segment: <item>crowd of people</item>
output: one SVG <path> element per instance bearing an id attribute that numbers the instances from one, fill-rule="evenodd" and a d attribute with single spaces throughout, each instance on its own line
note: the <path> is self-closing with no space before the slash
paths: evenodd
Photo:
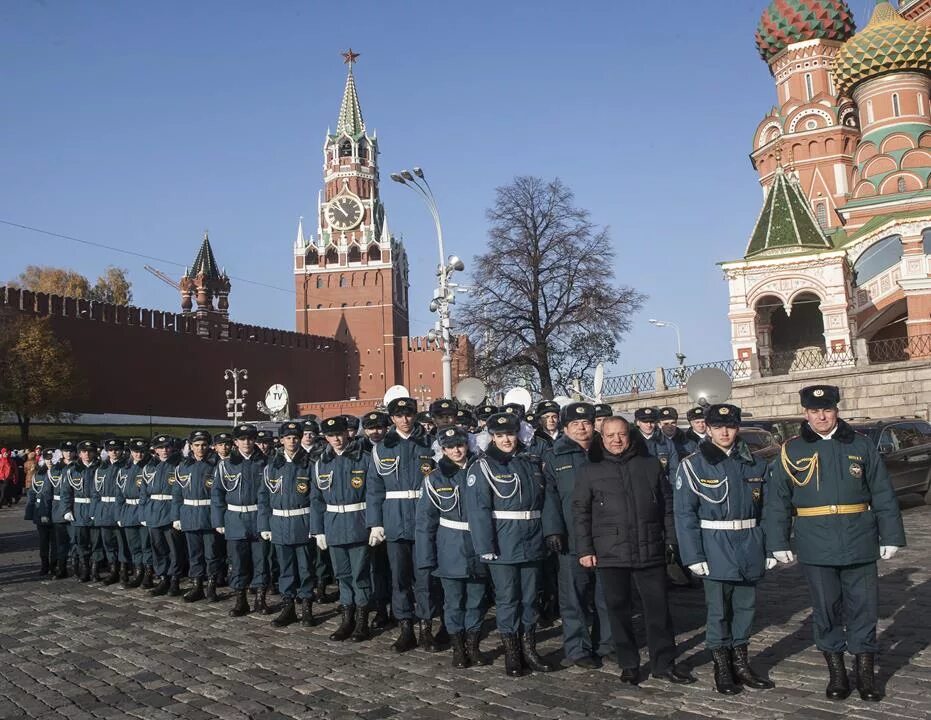
<path id="1" fill-rule="evenodd" d="M 521 404 L 464 408 L 451 399 L 436 400 L 424 414 L 410 397 L 393 398 L 382 412 L 287 421 L 274 434 L 245 423 L 217 435 L 194 429 L 185 440 L 162 434 L 150 439 L 67 442 L 43 451 L 28 493 L 27 514 L 38 530 L 42 576 L 147 589 L 152 595 L 182 596 L 184 602 L 219 601 L 218 587 L 228 586 L 234 599 L 228 615 L 274 614 L 273 626 L 315 625 L 314 604 L 326 600 L 326 585 L 336 577 L 340 622 L 330 639 L 364 643 L 375 629 L 399 626 L 394 651 L 450 649 L 455 669 L 488 663 L 480 647 L 483 621 L 492 604 L 508 676 L 556 669 L 537 649 L 536 628 L 560 618 L 565 666 L 599 667 L 607 656 L 616 658 L 625 684 L 641 682 L 640 656 L 634 630 L 634 590 L 640 597 L 652 676 L 679 685 L 696 681 L 676 660 L 675 627 L 668 600 L 669 587 L 703 585 L 707 609 L 706 643 L 713 660 L 715 689 L 722 694 L 774 687 L 770 679 L 750 666 L 749 650 L 758 581 L 778 564 L 800 561 L 812 600 L 816 644 L 825 657 L 829 673 L 826 697 L 840 701 L 852 692 L 843 653 L 854 654 L 859 694 L 865 700 L 880 700 L 874 677 L 878 591 L 876 563 L 906 544 L 901 514 L 881 459 L 872 445 L 838 417 L 839 389 L 813 385 L 800 391 L 806 422 L 769 467 L 740 439 L 741 409 L 726 403 L 689 409 L 682 429 L 675 408 L 640 408 L 631 423 L 604 404 L 540 402 L 531 413 Z M 276 608 L 268 597 L 274 590 L 281 596 Z"/>
<path id="2" fill-rule="evenodd" d="M 0 449 L 0 508 L 9 507 L 19 502 L 36 469 L 36 451 L 19 450 L 11 451 L 4 447 Z"/>

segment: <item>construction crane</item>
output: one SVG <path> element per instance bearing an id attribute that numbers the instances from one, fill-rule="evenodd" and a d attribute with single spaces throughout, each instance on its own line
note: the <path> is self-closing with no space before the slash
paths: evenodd
<path id="1" fill-rule="evenodd" d="M 163 272 L 149 265 L 144 265 L 144 269 L 176 290 L 180 290 L 179 283 Z"/>

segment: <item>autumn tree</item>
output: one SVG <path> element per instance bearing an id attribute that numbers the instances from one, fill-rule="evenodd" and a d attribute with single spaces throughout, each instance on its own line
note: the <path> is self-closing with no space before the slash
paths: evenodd
<path id="1" fill-rule="evenodd" d="M 109 303 L 125 305 L 132 301 L 132 288 L 127 276 L 128 270 L 109 265 L 93 286 L 86 277 L 72 270 L 52 267 L 29 265 L 11 285 L 26 290 Z"/>
<path id="2" fill-rule="evenodd" d="M 470 298 L 460 323 L 475 345 L 480 374 L 499 387 L 520 383 L 548 398 L 566 391 L 575 377 L 589 381 L 598 362 L 617 361 L 617 344 L 630 327 L 632 317 L 645 299 L 638 291 L 615 283 L 614 254 L 607 229 L 592 224 L 588 211 L 576 206 L 573 192 L 558 179 L 548 182 L 536 177 L 516 177 L 511 184 L 497 188 L 494 206 L 485 212 L 490 223 L 490 250 L 475 258 Z"/>
<path id="3" fill-rule="evenodd" d="M 7 313 L 0 317 L 0 408 L 17 416 L 23 447 L 28 447 L 30 426 L 34 420 L 47 419 L 61 420 L 68 416 L 74 398 L 75 372 L 68 343 L 57 339 L 51 330 L 49 318 L 26 317 Z"/>
<path id="4" fill-rule="evenodd" d="M 131 303 L 133 297 L 131 284 L 126 275 L 128 270 L 109 265 L 103 274 L 97 280 L 95 285 L 90 291 L 90 299 L 102 302 L 120 305 L 127 305 Z"/>

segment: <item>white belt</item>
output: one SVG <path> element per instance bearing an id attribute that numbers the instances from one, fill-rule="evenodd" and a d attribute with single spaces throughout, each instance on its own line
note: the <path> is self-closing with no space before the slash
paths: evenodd
<path id="1" fill-rule="evenodd" d="M 259 509 L 257 505 L 237 505 L 229 504 L 226 509 L 233 512 L 255 512 Z"/>
<path id="2" fill-rule="evenodd" d="M 100 499 L 101 502 L 110 503 L 116 502 L 116 498 L 113 496 L 102 496 Z"/>
<path id="3" fill-rule="evenodd" d="M 528 511 L 493 511 L 492 514 L 493 518 L 497 519 L 512 520 L 532 520 L 541 518 L 541 511 L 537 510 L 532 510 Z"/>
<path id="4" fill-rule="evenodd" d="M 334 505 L 326 504 L 326 512 L 339 513 L 359 512 L 366 509 L 366 502 L 341 505 Z"/>
<path id="5" fill-rule="evenodd" d="M 187 506 L 205 507 L 210 505 L 211 501 L 208 499 L 184 499 L 183 504 Z"/>
<path id="6" fill-rule="evenodd" d="M 469 526 L 468 522 L 460 521 L 456 521 L 441 517 L 439 520 L 439 525 L 445 527 L 458 530 L 465 531 L 469 531 Z"/>
<path id="7" fill-rule="evenodd" d="M 131 505 L 135 506 L 139 504 L 139 499 L 135 498 L 125 498 L 124 501 L 126 505 Z"/>
<path id="8" fill-rule="evenodd" d="M 754 518 L 742 520 L 728 520 L 718 521 L 701 519 L 700 526 L 702 529 L 723 530 L 738 530 L 749 529 L 757 526 L 757 520 Z"/>
<path id="9" fill-rule="evenodd" d="M 173 497 L 169 494 L 154 494 L 149 496 L 149 500 L 164 501 L 171 501 Z"/>
<path id="10" fill-rule="evenodd" d="M 301 516 L 310 514 L 310 507 L 303 507 L 305 508 L 287 509 L 272 509 L 272 515 L 280 517 L 290 517 Z"/>
<path id="11" fill-rule="evenodd" d="M 385 497 L 387 499 L 419 499 L 422 494 L 422 490 L 403 490 L 401 491 L 387 491 Z"/>
<path id="12" fill-rule="evenodd" d="M 79 504 L 88 504 L 92 501 L 88 498 L 74 498 L 74 503 Z"/>
<path id="13" fill-rule="evenodd" d="M 56 501 L 60 501 L 61 497 L 62 496 L 58 495 L 53 494 L 53 500 Z"/>

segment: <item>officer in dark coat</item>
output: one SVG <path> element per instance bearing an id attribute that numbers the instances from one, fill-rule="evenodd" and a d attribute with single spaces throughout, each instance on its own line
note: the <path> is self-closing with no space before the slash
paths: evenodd
<path id="1" fill-rule="evenodd" d="M 682 461 L 675 478 L 675 508 L 676 528 L 682 560 L 696 576 L 703 578 L 707 609 L 706 644 L 712 655 L 716 690 L 723 694 L 737 694 L 742 686 L 757 689 L 772 688 L 774 683 L 754 672 L 749 663 L 748 648 L 755 608 L 756 584 L 762 577 L 766 568 L 775 566 L 775 559 L 767 560 L 761 518 L 765 494 L 766 463 L 752 456 L 749 446 L 738 437 L 742 410 L 731 404 L 715 404 L 706 410 L 709 438 L 701 443 L 698 451 Z"/>
<path id="2" fill-rule="evenodd" d="M 257 594 L 252 611 L 270 614 L 266 600 L 269 579 L 268 544 L 260 537 L 258 526 L 258 492 L 264 481 L 265 456 L 256 451 L 255 440 L 257 429 L 252 424 L 239 424 L 234 430 L 235 449 L 227 459 L 217 460 L 217 477 L 211 493 L 211 519 L 217 532 L 225 537 L 232 568 L 229 584 L 238 597 L 229 613 L 230 617 L 240 617 L 250 612 L 246 590 L 250 588 Z"/>
<path id="3" fill-rule="evenodd" d="M 221 538 L 214 528 L 211 518 L 211 496 L 216 477 L 217 458 L 210 450 L 212 439 L 210 433 L 204 430 L 193 430 L 188 437 L 191 454 L 179 462 L 176 475 L 177 480 L 172 489 L 172 516 L 174 529 L 183 533 L 189 558 L 189 576 L 195 584 L 182 596 L 185 602 L 195 602 L 205 598 L 214 603 L 217 599 L 217 580 L 220 570 L 218 547 L 221 543 Z"/>
<path id="4" fill-rule="evenodd" d="M 694 683 L 694 677 L 674 664 L 676 653 L 675 634 L 669 609 L 664 566 L 666 546 L 675 541 L 672 506 L 672 489 L 658 460 L 650 455 L 640 434 L 632 430 L 625 417 L 612 417 L 602 424 L 601 441 L 589 455 L 593 461 L 578 469 L 572 501 L 572 516 L 579 565 L 596 570 L 605 596 L 622 683 L 638 684 L 640 655 L 633 627 L 632 591 L 635 586 L 641 599 L 652 675 L 676 684 Z"/>
<path id="5" fill-rule="evenodd" d="M 386 543 L 381 543 L 374 546 L 369 546 L 372 597 L 371 604 L 375 612 L 370 624 L 372 629 L 382 629 L 388 626 L 391 622 L 388 610 L 392 595 L 391 584 L 391 576 Z M 373 447 L 384 439 L 392 424 L 387 412 L 373 411 L 364 415 L 361 421 L 364 436 L 361 447 L 366 454 L 371 455 Z"/>
<path id="6" fill-rule="evenodd" d="M 414 420 L 417 406 L 415 399 L 409 398 L 394 398 L 388 405 L 388 412 L 394 426 L 373 449 L 372 458 L 376 472 L 368 489 L 366 500 L 367 525 L 371 528 L 369 543 L 373 546 L 387 540 L 392 582 L 392 610 L 400 625 L 400 634 L 392 649 L 404 653 L 418 645 L 433 653 L 449 639 L 443 626 L 435 638 L 433 632 L 433 620 L 440 612 L 438 581 L 427 571 L 416 567 L 414 548 L 416 504 L 422 493 L 423 480 L 435 467 L 432 448 L 432 438 Z M 419 638 L 414 638 L 413 627 L 415 612 L 419 622 Z"/>
<path id="7" fill-rule="evenodd" d="M 545 492 L 545 484 L 538 458 L 526 452 L 517 435 L 521 431 L 519 414 L 503 412 L 490 416 L 486 427 L 492 440 L 486 450 L 469 465 L 466 490 L 467 511 L 474 549 L 488 566 L 494 587 L 497 626 L 505 648 L 505 671 L 510 676 L 521 676 L 524 664 L 533 671 L 548 672 L 554 668 L 539 656 L 536 649 L 537 597 L 541 580 L 541 564 L 545 553 L 542 520 Z"/>
<path id="8" fill-rule="evenodd" d="M 43 498 L 43 491 L 48 481 L 48 472 L 54 451 L 49 449 L 42 452 L 43 463 L 37 463 L 37 468 L 28 491 L 25 512 L 25 519 L 33 521 L 36 527 L 39 543 L 40 567 L 39 576 L 43 577 L 49 574 L 52 568 L 52 563 L 55 559 L 55 533 L 52 521 L 52 503 L 47 499 Z M 46 498 L 50 495 L 45 492 Z"/>
<path id="9" fill-rule="evenodd" d="M 69 512 L 61 497 L 64 487 L 67 483 L 66 474 L 67 470 L 74 460 L 76 449 L 75 443 L 71 441 L 63 441 L 58 448 L 61 454 L 59 461 L 47 465 L 48 482 L 42 488 L 41 497 L 42 505 L 50 509 L 54 538 L 54 551 L 53 559 L 56 568 L 55 579 L 64 579 L 68 577 L 68 564 L 72 548 L 72 532 L 69 519 L 64 516 Z"/>
<path id="10" fill-rule="evenodd" d="M 659 423 L 660 430 L 665 437 L 672 441 L 673 446 L 675 447 L 678 461 L 680 461 L 698 449 L 698 442 L 688 438 L 684 430 L 678 427 L 678 411 L 673 407 L 668 406 L 660 408 L 659 413 L 660 418 Z"/>
<path id="11" fill-rule="evenodd" d="M 705 409 L 699 405 L 688 410 L 686 416 L 690 426 L 685 432 L 686 438 L 697 446 L 703 440 L 707 437 L 707 431 L 705 419 Z"/>
<path id="12" fill-rule="evenodd" d="M 364 415 L 361 420 L 361 423 L 364 439 L 362 447 L 365 452 L 370 453 L 373 446 L 377 443 L 382 441 L 391 425 L 390 417 L 385 412 L 373 411 Z"/>
<path id="13" fill-rule="evenodd" d="M 329 445 L 319 459 L 314 463 L 311 488 L 311 533 L 315 538 L 318 547 L 329 549 L 339 587 L 341 624 L 329 638 L 339 641 L 349 639 L 355 643 L 370 638 L 369 620 L 371 597 L 371 571 L 369 557 L 369 530 L 366 520 L 366 494 L 375 474 L 370 456 L 363 451 L 365 438 L 350 438 L 346 421 L 341 415 L 323 420 L 321 428 Z"/>
<path id="14" fill-rule="evenodd" d="M 121 556 L 124 564 L 133 566 L 134 572 L 122 585 L 126 588 L 152 588 L 154 584 L 154 564 L 150 537 L 144 521 L 140 500 L 145 479 L 154 477 L 155 469 L 157 464 L 150 455 L 149 442 L 141 438 L 131 438 L 128 443 L 130 461 L 118 472 L 117 479 L 116 503 L 119 514 L 118 523 L 122 531 L 122 540 Z"/>
<path id="15" fill-rule="evenodd" d="M 81 582 L 91 581 L 93 544 L 93 497 L 96 474 L 100 466 L 97 445 L 91 441 L 82 441 L 78 445 L 79 460 L 68 467 L 65 474 L 65 481 L 62 485 L 61 500 L 65 509 L 64 518 L 72 523 L 74 530 L 74 540 L 79 560 Z M 93 562 L 94 580 L 100 580 L 98 563 Z"/>
<path id="16" fill-rule="evenodd" d="M 418 567 L 428 570 L 441 579 L 444 593 L 444 622 L 451 635 L 453 654 L 452 663 L 454 668 L 464 668 L 474 664 L 484 664 L 480 650 L 481 625 L 486 611 L 487 569 L 480 561 L 473 547 L 464 495 L 466 486 L 467 468 L 473 457 L 469 450 L 469 435 L 464 429 L 450 425 L 438 427 L 438 441 L 443 453 L 435 470 L 424 481 L 424 492 L 417 504 L 415 546 Z"/>
<path id="17" fill-rule="evenodd" d="M 535 432 L 535 436 L 542 439 L 547 446 L 551 447 L 561 433 L 560 418 L 561 407 L 557 403 L 551 400 L 545 400 L 538 403 L 535 409 L 536 427 Z"/>
<path id="18" fill-rule="evenodd" d="M 475 409 L 475 414 L 478 426 L 478 432 L 485 428 L 488 418 L 499 410 L 496 406 L 489 404 L 484 404 Z"/>
<path id="19" fill-rule="evenodd" d="M 273 626 L 284 627 L 298 620 L 295 603 L 301 602 L 301 624 L 306 627 L 314 626 L 313 607 L 313 591 L 316 580 L 313 563 L 315 550 L 311 538 L 311 469 L 307 453 L 300 446 L 303 428 L 300 422 L 290 421 L 282 424 L 279 430 L 283 448 L 271 457 L 265 467 L 263 483 L 258 492 L 258 527 L 263 540 L 270 541 L 278 560 L 280 571 L 278 583 L 283 604 L 279 615 L 271 621 Z"/>
<path id="20" fill-rule="evenodd" d="M 824 655 L 831 675 L 826 691 L 828 699 L 844 699 L 851 693 L 843 656 L 846 649 L 855 655 L 861 699 L 871 701 L 882 699 L 874 678 L 878 600 L 877 558 L 889 560 L 906 541 L 898 502 L 882 459 L 871 441 L 838 417 L 839 388 L 828 385 L 812 385 L 799 391 L 805 418 L 800 434 L 784 443 L 780 458 L 773 460 L 763 517 L 767 548 L 780 563 L 793 561 L 789 538 L 794 526 L 796 551 L 812 596 L 815 642 Z"/>
<path id="21" fill-rule="evenodd" d="M 173 533 L 172 520 L 172 493 L 176 478 L 177 467 L 182 458 L 181 453 L 174 451 L 174 439 L 167 435 L 157 435 L 152 442 L 156 464 L 153 472 L 149 472 L 151 462 L 144 473 L 140 496 L 140 505 L 144 523 L 148 530 L 151 541 L 155 571 L 159 581 L 150 593 L 154 596 L 170 595 L 175 596 L 181 595 L 180 585 L 182 554 L 186 553 L 182 537 Z"/>
<path id="22" fill-rule="evenodd" d="M 606 418 L 613 417 L 614 413 L 612 406 L 606 403 L 598 403 L 594 405 L 595 422 L 594 420 L 594 429 L 596 433 L 600 433 L 603 424 Z"/>
<path id="23" fill-rule="evenodd" d="M 672 441 L 663 434 L 658 427 L 659 419 L 659 411 L 652 407 L 644 407 L 636 410 L 634 414 L 637 431 L 641 434 L 649 453 L 660 461 L 670 481 L 674 476 L 678 466 L 679 458 Z"/>
<path id="24" fill-rule="evenodd" d="M 546 500 L 543 511 L 543 529 L 547 547 L 559 556 L 559 605 L 562 624 L 565 665 L 577 665 L 591 669 L 601 666 L 600 658 L 613 652 L 607 606 L 604 599 L 603 588 L 599 587 L 594 570 L 580 566 L 572 517 L 572 500 L 577 476 L 581 468 L 588 463 L 594 437 L 595 410 L 593 405 L 584 402 L 568 404 L 562 411 L 560 421 L 563 433 L 542 456 L 542 467 L 546 485 Z"/>
<path id="25" fill-rule="evenodd" d="M 121 579 L 120 550 L 122 531 L 118 524 L 120 512 L 117 500 L 119 473 L 124 469 L 126 462 L 124 458 L 125 444 L 121 439 L 112 438 L 105 441 L 104 448 L 108 456 L 107 460 L 98 470 L 95 486 L 93 509 L 94 525 L 98 529 L 100 542 L 110 569 L 109 575 L 104 579 L 104 585 L 113 585 Z M 122 579 L 127 579 L 128 567 L 123 570 Z"/>

